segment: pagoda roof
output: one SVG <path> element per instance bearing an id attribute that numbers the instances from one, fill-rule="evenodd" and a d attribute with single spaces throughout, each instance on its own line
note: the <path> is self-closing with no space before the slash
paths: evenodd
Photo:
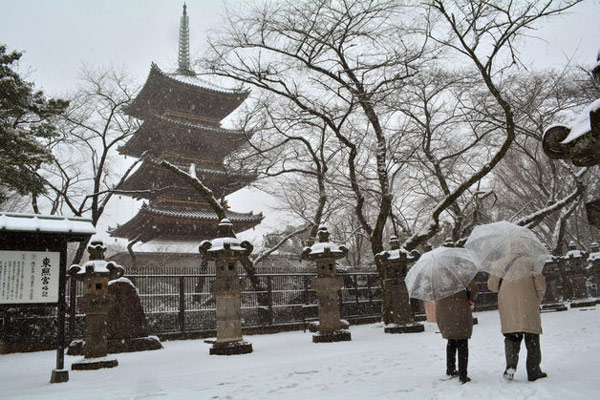
<path id="1" fill-rule="evenodd" d="M 249 91 L 218 89 L 207 87 L 206 83 L 196 77 L 164 73 L 156 64 L 152 63 L 148 77 L 144 85 L 134 100 L 126 109 L 127 113 L 137 118 L 144 119 L 149 114 L 158 114 L 162 115 L 169 111 L 217 122 L 220 121 L 236 109 L 249 96 Z"/>
<path id="2" fill-rule="evenodd" d="M 208 207 L 174 207 L 144 204 L 136 216 L 123 225 L 119 226 L 110 232 L 110 236 L 126 238 L 132 240 L 136 238 L 142 242 L 158 239 L 165 240 L 204 240 L 216 237 L 219 220 L 216 213 Z M 239 213 L 227 210 L 226 213 L 227 217 L 232 223 L 236 232 L 242 232 L 254 227 L 262 221 L 263 217 L 262 213 L 258 214 L 251 213 Z"/>
<path id="3" fill-rule="evenodd" d="M 203 197 L 186 181 L 169 170 L 144 161 L 117 189 L 127 191 L 144 191 L 169 187 L 164 191 L 159 190 L 154 193 L 149 192 L 139 193 L 132 193 L 131 197 L 138 199 L 147 199 L 165 197 L 192 201 L 193 200 L 205 201 Z M 207 186 L 212 190 L 217 198 L 230 194 L 246 186 L 256 179 L 256 175 L 250 174 L 230 173 L 224 169 L 206 168 L 195 165 L 195 174 Z M 180 163 L 173 163 L 182 170 L 189 170 L 190 166 Z"/>
<path id="4" fill-rule="evenodd" d="M 199 153 L 208 154 L 212 160 L 221 160 L 244 143 L 247 139 L 244 131 L 224 129 L 220 127 L 190 122 L 152 114 L 144 122 L 135 133 L 123 146 L 119 147 L 119 153 L 135 157 L 140 157 L 144 151 L 150 150 L 156 153 L 165 152 L 176 154 L 194 155 Z"/>

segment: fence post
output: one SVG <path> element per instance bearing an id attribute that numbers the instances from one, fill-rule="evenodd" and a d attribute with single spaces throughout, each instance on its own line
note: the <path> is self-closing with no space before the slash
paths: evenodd
<path id="1" fill-rule="evenodd" d="M 373 297 L 371 283 L 371 275 L 369 274 L 367 274 L 367 286 L 369 303 L 370 307 L 372 307 L 372 303 Z"/>
<path id="2" fill-rule="evenodd" d="M 185 333 L 185 277 L 180 275 L 179 280 L 179 324 L 181 333 Z"/>
<path id="3" fill-rule="evenodd" d="M 273 325 L 274 320 L 273 309 L 273 304 L 272 283 L 272 277 L 270 274 L 267 278 L 267 288 L 268 310 L 268 321 L 270 325 Z"/>
<path id="4" fill-rule="evenodd" d="M 355 297 L 355 302 L 357 309 L 357 313 L 359 310 L 358 311 L 359 304 L 359 298 L 358 279 L 358 274 L 354 274 L 354 279 Z"/>
<path id="5" fill-rule="evenodd" d="M 344 309 L 343 292 L 345 288 L 345 281 L 344 279 L 344 284 L 338 292 L 338 300 L 339 306 L 340 318 L 343 318 L 344 316 Z"/>
<path id="6" fill-rule="evenodd" d="M 307 328 L 306 319 L 306 313 L 308 308 L 309 302 L 309 277 L 305 275 L 303 278 L 304 280 L 304 289 L 303 293 L 304 301 L 304 305 L 302 308 L 302 315 L 303 329 L 305 333 Z"/>
<path id="7" fill-rule="evenodd" d="M 72 342 L 75 336 L 76 322 L 76 282 L 74 278 L 69 276 L 69 282 L 70 286 L 69 288 L 70 294 L 69 292 L 70 297 L 69 312 L 69 343 Z"/>

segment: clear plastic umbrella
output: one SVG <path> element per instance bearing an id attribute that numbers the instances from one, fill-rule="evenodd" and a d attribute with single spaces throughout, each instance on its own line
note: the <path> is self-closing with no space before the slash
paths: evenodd
<path id="1" fill-rule="evenodd" d="M 439 247 L 421 255 L 419 259 L 410 269 L 405 279 L 405 281 L 410 297 L 428 301 L 436 301 L 466 289 L 479 270 L 479 261 L 476 255 L 464 248 Z"/>
<path id="2" fill-rule="evenodd" d="M 546 248 L 533 232 L 526 228 L 506 221 L 501 221 L 475 227 L 465 244 L 465 248 L 475 253 L 481 261 L 481 270 L 504 279 L 518 279 L 529 275 L 533 272 L 541 272 L 550 255 Z M 520 268 L 512 268 L 513 264 Z"/>

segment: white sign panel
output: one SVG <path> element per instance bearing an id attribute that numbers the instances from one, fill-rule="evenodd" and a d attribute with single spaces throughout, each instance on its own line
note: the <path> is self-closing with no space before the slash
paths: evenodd
<path id="1" fill-rule="evenodd" d="M 0 251 L 0 304 L 41 303 L 57 303 L 59 292 L 60 252 Z"/>

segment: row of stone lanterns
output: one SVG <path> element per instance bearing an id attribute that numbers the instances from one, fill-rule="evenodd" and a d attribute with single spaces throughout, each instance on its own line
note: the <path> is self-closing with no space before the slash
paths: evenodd
<path id="1" fill-rule="evenodd" d="M 236 239 L 230 222 L 225 218 L 219 225 L 219 237 L 212 240 L 203 241 L 200 246 L 200 252 L 206 260 L 214 262 L 216 267 L 216 278 L 211 287 L 211 292 L 216 300 L 217 338 L 210 350 L 210 354 L 230 355 L 248 353 L 252 351 L 251 344 L 243 340 L 241 325 L 241 281 L 237 274 L 239 262 L 244 258 L 248 258 L 253 248 L 249 242 Z M 302 259 L 316 262 L 316 277 L 311 280 L 310 286 L 317 293 L 319 321 L 318 332 L 314 334 L 312 339 L 314 343 L 351 341 L 351 332 L 344 328 L 340 316 L 338 292 L 343 286 L 343 278 L 336 275 L 336 261 L 346 256 L 348 251 L 346 247 L 329 241 L 330 234 L 326 226 L 320 226 L 317 233 L 318 241 L 311 246 L 303 248 Z M 407 271 L 407 255 L 400 247 L 399 241 L 391 239 L 392 250 L 378 254 L 378 261 L 382 263 L 387 272 L 384 282 L 385 290 L 390 298 L 392 321 L 386 328 L 386 333 L 424 332 L 424 326 L 413 321 L 412 311 L 404 279 Z"/>
<path id="2" fill-rule="evenodd" d="M 250 256 L 253 247 L 249 242 L 236 239 L 230 220 L 223 219 L 218 226 L 218 238 L 201 242 L 199 250 L 204 258 L 215 263 L 216 276 L 209 289 L 216 301 L 216 338 L 209 352 L 215 355 L 243 354 L 252 352 L 252 344 L 244 340 L 242 334 L 241 302 L 242 282 L 238 275 L 239 263 Z M 117 360 L 107 358 L 107 315 L 113 301 L 107 289 L 109 280 L 120 278 L 124 271 L 121 266 L 104 260 L 105 248 L 101 242 L 92 242 L 88 248 L 90 260 L 82 267 L 73 264 L 68 273 L 75 279 L 83 281 L 85 289 L 79 308 L 86 313 L 84 359 L 72 365 L 72 369 L 98 369 L 118 366 Z M 336 261 L 346 256 L 348 251 L 346 247 L 329 241 L 330 233 L 326 227 L 320 226 L 318 230 L 318 242 L 303 249 L 302 258 L 316 263 L 316 276 L 310 283 L 318 298 L 319 326 L 312 339 L 314 343 L 351 341 L 351 333 L 342 325 L 337 292 L 343 287 L 343 278 L 336 275 Z M 400 248 L 398 240 L 391 239 L 392 250 L 376 255 L 386 271 L 383 283 L 385 291 L 390 298 L 392 321 L 385 330 L 389 333 L 420 332 L 424 331 L 423 325 L 413 321 L 412 312 L 404 280 L 407 270 L 407 254 Z"/>
<path id="3" fill-rule="evenodd" d="M 550 309 L 565 310 L 566 306 L 559 300 L 571 300 L 571 307 L 586 306 L 590 305 L 596 302 L 595 298 L 590 300 L 590 296 L 599 297 L 598 285 L 600 284 L 600 246 L 595 242 L 591 244 L 590 251 L 578 250 L 575 242 L 570 242 L 566 254 L 563 256 L 554 257 L 544 266 L 543 273 L 546 279 L 547 287 L 546 294 L 543 301 L 545 309 Z M 562 297 L 559 292 L 559 288 L 562 288 Z"/>

